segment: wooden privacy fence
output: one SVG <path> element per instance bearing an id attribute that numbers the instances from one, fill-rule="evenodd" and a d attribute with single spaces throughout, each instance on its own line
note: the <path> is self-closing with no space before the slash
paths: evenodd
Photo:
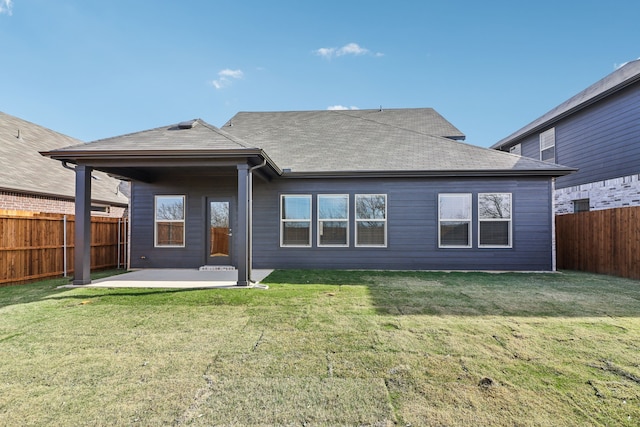
<path id="1" fill-rule="evenodd" d="M 618 276 L 636 279 L 640 279 L 640 207 L 625 207 L 556 216 L 557 268 L 562 269 L 577 270 Z"/>
<path id="2" fill-rule="evenodd" d="M 71 215 L 33 213 L 16 211 L 0 211 L 0 286 L 65 275 L 72 275 L 74 268 L 75 217 Z M 91 270 L 126 267 L 126 247 L 128 222 L 123 218 L 91 217 Z"/>

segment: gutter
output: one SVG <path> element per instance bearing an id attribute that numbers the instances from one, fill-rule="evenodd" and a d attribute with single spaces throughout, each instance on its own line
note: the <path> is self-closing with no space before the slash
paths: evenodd
<path id="1" fill-rule="evenodd" d="M 579 169 L 569 167 L 560 169 L 534 170 L 523 170 L 519 171 L 507 170 L 475 170 L 423 171 L 329 171 L 307 172 L 294 172 L 286 171 L 280 176 L 283 178 L 358 178 L 368 177 L 366 178 L 418 178 L 431 177 L 435 178 L 468 177 L 529 177 L 542 176 L 555 177 L 564 176 L 575 172 Z"/>

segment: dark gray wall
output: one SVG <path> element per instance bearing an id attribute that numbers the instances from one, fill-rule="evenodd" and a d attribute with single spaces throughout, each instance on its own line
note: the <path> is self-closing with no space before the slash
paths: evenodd
<path id="1" fill-rule="evenodd" d="M 551 242 L 550 183 L 548 179 L 389 179 L 296 180 L 291 179 L 268 183 L 256 182 L 254 198 L 254 268 L 342 268 L 365 269 L 547 270 L 551 270 Z M 513 192 L 513 248 L 505 249 L 478 248 L 477 197 L 478 192 Z M 473 193 L 472 248 L 438 248 L 438 193 L 459 193 Z M 279 206 L 280 194 L 311 194 L 313 198 L 312 248 L 280 248 L 279 243 Z M 354 194 L 383 193 L 387 194 L 387 236 L 388 244 L 386 248 L 363 248 L 354 246 Z M 317 246 L 316 194 L 350 194 L 350 247 L 334 248 Z"/>
<path id="2" fill-rule="evenodd" d="M 131 213 L 131 268 L 195 268 L 205 264 L 207 231 L 206 226 L 206 197 L 221 197 L 230 198 L 234 206 L 237 195 L 237 176 L 184 176 L 163 177 L 151 184 L 136 182 L 132 184 Z M 186 244 L 184 248 L 154 248 L 154 199 L 155 195 L 186 195 L 186 203 L 187 209 L 185 221 L 185 232 Z M 231 220 L 231 227 L 235 228 L 235 205 Z M 237 249 L 232 241 L 232 250 Z"/>
<path id="3" fill-rule="evenodd" d="M 552 270 L 551 241 L 550 184 L 549 178 L 443 179 L 278 179 L 268 183 L 255 178 L 254 193 L 253 268 L 317 268 L 459 270 Z M 160 180 L 153 184 L 134 184 L 132 194 L 132 223 L 131 264 L 133 268 L 193 268 L 205 264 L 205 201 L 207 196 L 236 196 L 237 176 L 214 178 L 185 177 Z M 478 248 L 477 197 L 478 192 L 511 192 L 513 196 L 513 248 Z M 438 193 L 473 193 L 472 248 L 438 248 Z M 387 248 L 364 248 L 354 246 L 354 194 L 387 193 Z M 156 194 L 185 194 L 187 198 L 186 237 L 186 248 L 154 248 L 153 223 L 153 202 Z M 312 246 L 307 248 L 281 248 L 279 235 L 280 219 L 280 194 L 309 194 L 313 196 Z M 317 218 L 316 206 L 318 194 L 350 194 L 349 213 L 349 248 L 317 247 Z"/>
<path id="4" fill-rule="evenodd" d="M 579 168 L 578 172 L 557 179 L 556 188 L 562 188 L 640 173 L 640 84 L 635 84 L 557 123 L 521 140 L 523 156 L 539 159 L 539 133 L 555 125 L 556 133 L 556 162 L 566 166 Z"/>

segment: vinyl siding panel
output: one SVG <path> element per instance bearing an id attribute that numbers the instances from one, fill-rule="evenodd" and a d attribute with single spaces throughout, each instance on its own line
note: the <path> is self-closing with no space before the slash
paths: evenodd
<path id="1" fill-rule="evenodd" d="M 534 134 L 520 140 L 523 156 L 539 159 L 539 133 L 555 126 L 556 136 L 556 162 L 563 165 L 580 169 L 577 172 L 557 179 L 556 185 L 558 189 L 640 173 L 640 84 L 635 84 L 547 127 Z"/>
<path id="2" fill-rule="evenodd" d="M 543 271 L 552 269 L 551 249 L 550 182 L 548 178 L 440 179 L 397 178 L 392 179 L 280 179 L 266 182 L 256 178 L 254 182 L 253 223 L 253 268 L 308 268 L 430 270 L 530 270 Z M 133 187 L 131 265 L 135 268 L 195 268 L 204 264 L 206 247 L 206 197 L 227 197 L 235 199 L 237 191 L 237 175 L 222 177 L 165 177 L 152 184 L 135 183 Z M 512 192 L 513 214 L 513 248 L 478 248 L 477 194 L 483 192 Z M 438 248 L 438 193 L 473 193 L 472 248 Z M 183 194 L 187 196 L 186 231 L 186 248 L 153 248 L 153 204 L 155 194 Z M 349 247 L 317 247 L 317 194 L 349 194 Z M 355 194 L 387 194 L 387 247 L 355 247 Z M 280 198 L 282 194 L 312 194 L 312 247 L 280 247 Z M 232 213 L 232 228 L 236 220 Z M 231 244 L 237 250 L 237 241 Z"/>
<path id="3" fill-rule="evenodd" d="M 550 188 L 548 179 L 496 179 L 492 180 L 462 179 L 453 180 L 437 179 L 400 179 L 386 180 L 376 179 L 352 180 L 281 180 L 270 183 L 257 183 L 254 193 L 254 268 L 318 268 L 464 270 L 551 270 L 551 239 Z M 513 248 L 478 248 L 477 195 L 481 192 L 511 192 L 513 196 Z M 473 193 L 472 248 L 438 248 L 438 193 L 466 193 Z M 307 248 L 288 248 L 279 246 L 279 202 L 281 194 L 309 194 L 313 195 L 312 246 Z M 316 206 L 318 194 L 350 194 L 350 246 L 346 248 L 317 247 L 317 229 Z M 387 248 L 354 247 L 354 194 L 387 194 Z"/>
<path id="4" fill-rule="evenodd" d="M 556 126 L 557 138 L 557 156 L 560 163 L 581 169 L 576 173 L 557 179 L 557 188 L 562 188 L 640 173 L 640 85 L 635 85 L 588 108 L 564 120 Z"/>
<path id="5" fill-rule="evenodd" d="M 131 268 L 194 268 L 205 264 L 206 246 L 206 197 L 232 198 L 234 203 L 237 196 L 237 178 L 233 176 L 210 176 L 206 177 L 185 175 L 173 177 L 163 177 L 151 184 L 135 182 L 132 186 L 131 231 Z M 186 195 L 185 232 L 185 248 L 154 248 L 154 199 L 155 195 Z M 235 224 L 235 218 L 231 218 L 232 228 Z"/>

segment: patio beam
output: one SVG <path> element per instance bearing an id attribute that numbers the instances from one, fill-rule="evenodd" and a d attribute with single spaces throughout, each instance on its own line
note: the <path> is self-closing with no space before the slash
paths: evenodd
<path id="1" fill-rule="evenodd" d="M 91 263 L 91 254 L 90 250 L 91 234 L 91 178 L 92 168 L 84 165 L 77 165 L 75 168 L 76 183 L 75 194 L 75 239 L 74 262 L 74 276 L 73 285 L 85 285 L 91 283 L 90 271 Z"/>
<path id="2" fill-rule="evenodd" d="M 249 164 L 237 164 L 238 176 L 238 193 L 237 224 L 235 236 L 236 236 L 237 258 L 237 267 L 238 275 L 237 286 L 250 286 L 249 259 Z"/>

